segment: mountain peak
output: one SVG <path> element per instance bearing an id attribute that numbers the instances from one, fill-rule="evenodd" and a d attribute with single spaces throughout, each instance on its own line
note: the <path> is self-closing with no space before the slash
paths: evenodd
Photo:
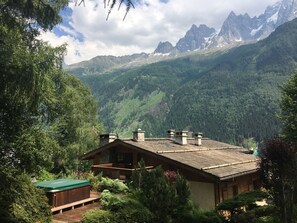
<path id="1" fill-rule="evenodd" d="M 227 20 L 229 18 L 236 17 L 237 16 L 233 10 L 229 13 Z"/>
<path id="2" fill-rule="evenodd" d="M 208 43 L 207 41 L 217 32 L 214 28 L 210 28 L 204 24 L 201 24 L 198 28 L 197 26 L 193 24 L 184 37 L 180 39 L 176 45 L 177 51 L 178 49 L 181 53 L 182 52 L 205 49 Z"/>
<path id="3" fill-rule="evenodd" d="M 229 44 L 236 42 L 249 41 L 256 41 L 265 38 L 272 32 L 280 25 L 297 17 L 297 0 L 283 0 L 283 1 L 267 7 L 264 13 L 257 17 L 252 18 L 246 13 L 242 15 L 236 15 L 232 10 L 224 22 L 221 29 L 217 39 L 217 45 L 221 46 Z"/>
<path id="4" fill-rule="evenodd" d="M 276 25 L 277 26 L 281 25 L 297 17 L 297 1 L 295 0 L 283 0 L 280 5 L 279 12 L 278 11 L 278 16 L 277 20 Z"/>
<path id="5" fill-rule="evenodd" d="M 200 24 L 198 28 L 197 25 L 193 24 L 189 30 L 189 31 L 194 30 L 209 29 L 209 27 L 208 26 L 204 24 Z"/>
<path id="6" fill-rule="evenodd" d="M 199 28 L 194 24 L 193 24 L 190 29 L 190 30 L 194 30 Z"/>
<path id="7" fill-rule="evenodd" d="M 172 44 L 168 41 L 164 41 L 166 42 L 159 42 L 159 43 L 155 51 L 154 50 L 155 55 L 157 53 L 166 54 L 171 52 L 174 48 Z"/>
<path id="8" fill-rule="evenodd" d="M 247 13 L 237 15 L 234 11 L 231 11 L 225 20 L 218 34 L 214 28 L 210 28 L 204 24 L 198 25 L 193 24 L 190 29 L 186 32 L 185 36 L 178 41 L 175 47 L 179 52 L 183 52 L 190 51 L 207 49 L 216 47 L 220 47 L 238 42 L 251 41 L 257 41 L 265 38 L 271 33 L 280 25 L 297 17 L 297 0 L 283 0 L 267 7 L 263 14 L 251 18 L 249 14 Z M 170 45 L 163 43 L 154 51 L 157 52 L 168 53 L 169 49 L 175 48 Z"/>

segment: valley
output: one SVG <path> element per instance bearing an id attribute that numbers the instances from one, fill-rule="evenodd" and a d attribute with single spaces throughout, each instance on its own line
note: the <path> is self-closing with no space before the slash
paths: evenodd
<path id="1" fill-rule="evenodd" d="M 112 56 L 98 56 L 90 60 L 66 66 L 66 70 L 79 78 L 90 87 L 99 104 L 99 117 L 105 127 L 106 132 L 113 132 L 125 137 L 130 137 L 131 130 L 140 128 L 146 131 L 149 137 L 162 137 L 168 129 L 196 131 L 203 131 L 207 137 L 231 143 L 240 144 L 244 138 L 254 138 L 259 142 L 278 133 L 282 125 L 277 117 L 279 110 L 280 91 L 279 87 L 288 79 L 296 67 L 296 33 L 295 28 L 297 21 L 288 22 L 296 17 L 295 9 L 296 3 L 289 0 L 284 0 L 266 8 L 265 12 L 256 17 L 251 17 L 247 14 L 237 15 L 232 11 L 223 23 L 219 31 L 202 24 L 198 26 L 193 25 L 181 39 L 174 45 L 167 41 L 159 43 L 154 53 L 142 53 L 118 57 Z"/>
<path id="2" fill-rule="evenodd" d="M 107 132 L 113 132 L 128 137 L 131 130 L 140 128 L 146 131 L 148 136 L 155 137 L 163 137 L 167 129 L 184 129 L 192 131 L 202 131 L 208 137 L 227 142 L 240 143 L 243 138 L 254 137 L 258 142 L 279 132 L 281 125 L 276 116 L 279 111 L 279 105 L 280 93 L 279 86 L 287 80 L 296 67 L 296 42 L 297 19 L 278 28 L 267 38 L 258 42 L 240 46 L 220 51 L 215 51 L 204 54 L 195 52 L 182 57 L 135 67 L 117 69 L 109 72 L 99 74 L 80 76 L 81 80 L 90 87 L 99 104 L 99 116 L 105 127 Z"/>

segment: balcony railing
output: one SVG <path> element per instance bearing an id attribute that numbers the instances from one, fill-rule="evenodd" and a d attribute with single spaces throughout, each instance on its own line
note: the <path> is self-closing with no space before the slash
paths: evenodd
<path id="1" fill-rule="evenodd" d="M 102 172 L 104 177 L 108 177 L 114 179 L 120 179 L 124 180 L 128 177 L 133 173 L 133 171 L 137 170 L 139 168 L 128 168 L 113 166 L 113 164 L 101 164 L 99 165 L 92 165 L 92 169 L 95 173 L 99 173 Z M 147 166 L 144 168 L 148 169 L 152 169 L 155 167 L 153 166 Z"/>

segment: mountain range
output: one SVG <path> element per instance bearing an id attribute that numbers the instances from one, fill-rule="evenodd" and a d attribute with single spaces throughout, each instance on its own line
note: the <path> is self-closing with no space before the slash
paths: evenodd
<path id="1" fill-rule="evenodd" d="M 127 67 L 133 67 L 165 60 L 181 57 L 189 53 L 199 51 L 204 51 L 201 53 L 208 53 L 208 51 L 221 50 L 232 47 L 251 42 L 255 42 L 265 38 L 279 26 L 297 17 L 297 1 L 293 0 L 284 0 L 266 8 L 265 12 L 258 16 L 252 18 L 247 14 L 241 15 L 237 15 L 232 11 L 225 20 L 220 30 L 218 31 L 202 23 L 198 28 L 195 24 L 186 32 L 185 36 L 179 39 L 175 46 L 171 43 L 167 41 L 159 43 L 157 47 L 153 53 L 141 53 L 130 55 L 115 57 L 117 56 L 97 56 L 90 60 L 77 63 L 65 66 L 65 69 L 73 73 L 78 76 L 83 75 L 90 75 L 99 74 L 116 69 Z"/>
<path id="2" fill-rule="evenodd" d="M 163 137 L 167 129 L 202 131 L 206 137 L 232 143 L 239 143 L 245 138 L 253 137 L 259 141 L 278 133 L 281 127 L 281 122 L 275 117 L 279 110 L 280 91 L 279 86 L 288 79 L 296 67 L 297 63 L 297 20 L 278 25 L 287 20 L 291 20 L 294 10 L 285 10 L 284 3 L 295 2 L 285 0 L 273 6 L 268 7 L 263 15 L 252 20 L 257 21 L 272 18 L 273 24 L 278 27 L 266 38 L 257 41 L 249 39 L 244 44 L 237 42 L 219 47 L 207 48 L 200 50 L 194 50 L 198 43 L 187 44 L 188 38 L 194 35 L 186 35 L 178 41 L 179 49 L 168 42 L 164 44 L 164 53 L 157 53 L 147 54 L 143 53 L 122 57 L 102 56 L 74 65 L 68 69 L 90 87 L 99 104 L 99 116 L 106 129 L 106 132 L 114 132 L 124 137 L 130 136 L 132 131 L 139 128 L 145 130 L 148 137 Z M 198 27 L 192 26 L 192 30 L 204 30 L 203 34 L 195 35 L 195 40 L 202 40 L 206 34 L 213 33 L 212 29 L 204 25 Z M 232 12 L 222 26 L 243 18 L 241 21 L 250 21 L 248 15 L 237 16 Z M 192 47 L 192 51 L 179 52 L 183 46 Z M 244 32 L 239 32 L 242 38 L 255 29 Z M 214 32 L 213 39 L 221 33 L 223 29 L 218 33 Z M 256 35 L 267 33 L 264 29 Z M 163 44 L 156 47 L 161 49 Z"/>
<path id="3" fill-rule="evenodd" d="M 145 130 L 147 136 L 162 137 L 167 129 L 202 131 L 206 137 L 232 143 L 240 143 L 243 138 L 254 137 L 258 142 L 279 132 L 282 123 L 275 117 L 279 110 L 280 91 L 279 86 L 288 79 L 296 67 L 297 63 L 297 19 L 278 27 L 273 33 L 263 40 L 253 43 L 218 51 L 210 51 L 206 53 L 197 52 L 181 57 L 135 67 L 125 67 L 97 75 L 80 76 L 81 80 L 90 87 L 99 104 L 99 116 L 105 127 L 107 132 L 114 132 L 124 137 L 131 136 L 132 131 L 139 128 Z"/>
<path id="4" fill-rule="evenodd" d="M 180 52 L 208 49 L 212 48 L 219 47 L 238 42 L 253 41 L 257 41 L 266 37 L 279 26 L 297 17 L 297 2 L 294 0 L 285 0 L 276 3 L 272 6 L 268 6 L 263 14 L 257 17 L 250 17 L 247 13 L 243 15 L 237 15 L 232 11 L 223 23 L 222 28 L 218 31 L 203 24 L 198 27 L 194 24 L 182 39 L 178 41 L 174 48 L 170 42 L 160 42 L 154 53 L 160 53 L 164 54 L 172 52 L 176 49 Z M 171 47 L 167 47 L 171 45 Z"/>

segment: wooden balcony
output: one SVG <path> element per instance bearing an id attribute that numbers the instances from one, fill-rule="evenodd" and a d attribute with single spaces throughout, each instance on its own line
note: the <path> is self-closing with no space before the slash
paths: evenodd
<path id="1" fill-rule="evenodd" d="M 138 169 L 139 168 L 133 168 L 119 167 L 122 165 L 117 166 L 111 163 L 108 164 L 92 165 L 92 169 L 95 173 L 99 173 L 102 172 L 104 177 L 108 177 L 114 179 L 116 179 L 125 180 L 125 179 L 130 177 L 133 172 L 134 171 Z M 148 169 L 152 169 L 155 167 L 153 166 L 147 166 L 144 168 Z"/>

